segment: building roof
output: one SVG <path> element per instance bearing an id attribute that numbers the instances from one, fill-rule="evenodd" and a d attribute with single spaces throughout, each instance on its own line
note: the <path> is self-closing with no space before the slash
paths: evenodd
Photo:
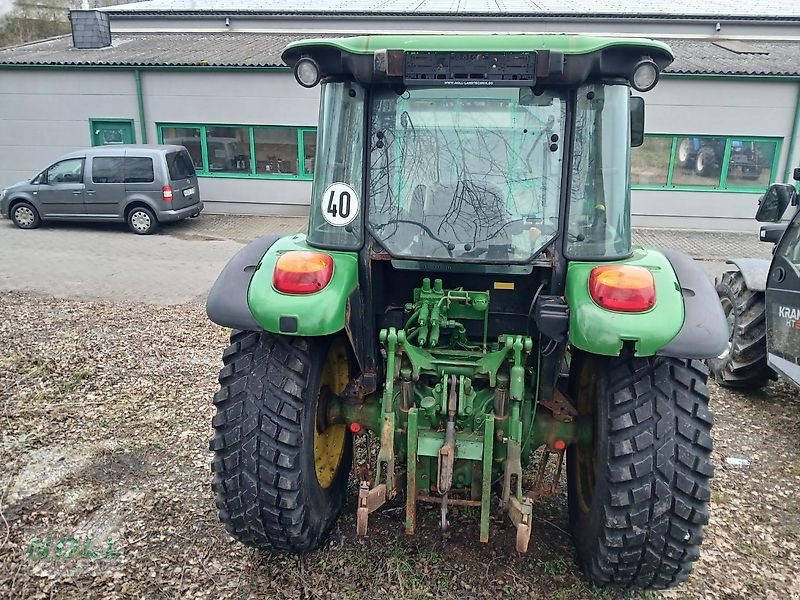
<path id="1" fill-rule="evenodd" d="M 227 32 L 222 33 L 113 33 L 111 47 L 96 49 L 77 49 L 73 47 L 71 36 L 65 36 L 0 50 L 0 65 L 31 66 L 105 66 L 130 67 L 284 67 L 280 54 L 290 42 L 320 35 Z M 681 39 L 661 39 L 671 46 L 676 61 L 665 70 L 670 73 L 783 76 L 800 76 L 800 41 Z"/>
<path id="2" fill-rule="evenodd" d="M 285 66 L 280 57 L 285 45 L 308 36 L 283 34 L 241 33 L 234 32 L 220 33 L 159 33 L 113 33 L 111 47 L 96 49 L 78 49 L 73 47 L 72 39 L 69 35 L 0 50 L 0 65 L 48 65 L 148 67 L 165 66 L 230 67 L 276 67 Z"/>
<path id="3" fill-rule="evenodd" d="M 800 4 L 786 0 L 750 0 L 736 3 L 729 0 L 704 0 L 700 2 L 676 2 L 672 0 L 649 0 L 644 3 L 639 0 L 325 0 L 324 5 L 318 0 L 293 0 L 290 4 L 283 0 L 150 0 L 143 2 L 120 5 L 104 9 L 116 15 L 173 14 L 249 14 L 253 15 L 286 14 L 380 15 L 400 17 L 456 14 L 461 15 L 502 16 L 577 17 L 586 18 L 587 14 L 594 17 L 635 18 L 651 17 L 670 18 L 725 17 L 747 19 L 800 18 Z"/>

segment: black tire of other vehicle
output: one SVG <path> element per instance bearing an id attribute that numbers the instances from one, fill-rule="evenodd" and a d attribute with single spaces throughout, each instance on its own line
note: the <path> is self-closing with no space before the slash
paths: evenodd
<path id="1" fill-rule="evenodd" d="M 41 219 L 38 212 L 34 206 L 28 202 L 23 201 L 14 204 L 10 212 L 10 217 L 12 221 L 18 228 L 25 229 L 33 229 L 38 228 L 41 224 Z"/>
<path id="2" fill-rule="evenodd" d="M 158 229 L 159 225 L 154 213 L 149 208 L 142 206 L 137 206 L 130 210 L 127 217 L 127 223 L 130 231 L 140 235 L 149 235 L 154 233 Z"/>
<path id="3" fill-rule="evenodd" d="M 679 166 L 684 167 L 689 166 L 690 161 L 692 157 L 692 147 L 690 139 L 683 139 L 679 145 L 676 157 L 676 161 Z"/>
<path id="4" fill-rule="evenodd" d="M 717 282 L 716 289 L 729 323 L 730 335 L 728 353 L 722 357 L 710 359 L 706 361 L 713 376 L 718 384 L 733 388 L 761 388 L 774 376 L 767 363 L 766 330 L 766 309 L 764 292 L 749 289 L 741 272 L 725 272 Z"/>
<path id="5" fill-rule="evenodd" d="M 715 151 L 709 147 L 702 147 L 698 152 L 696 158 L 695 169 L 697 174 L 703 176 L 710 176 L 718 172 L 718 163 Z"/>
<path id="6" fill-rule="evenodd" d="M 315 434 L 318 393 L 328 350 L 332 344 L 330 338 L 306 338 L 235 330 L 231 336 L 231 343 L 223 355 L 224 366 L 219 375 L 221 388 L 214 397 L 217 412 L 213 420 L 214 434 L 209 446 L 214 453 L 212 468 L 214 475 L 212 486 L 215 491 L 219 517 L 228 532 L 245 545 L 261 548 L 273 548 L 295 553 L 311 552 L 324 542 L 342 507 L 352 459 L 352 435 L 346 434 L 341 461 L 327 488 L 320 486 L 315 469 Z"/>
<path id="7" fill-rule="evenodd" d="M 708 406 L 707 371 L 702 361 L 657 357 L 638 358 L 631 356 L 605 357 L 579 353 L 573 357 L 570 383 L 579 413 L 592 414 L 594 423 L 594 447 L 570 445 L 567 456 L 568 496 L 570 523 L 579 561 L 587 577 L 595 584 L 660 589 L 671 587 L 685 580 L 699 554 L 703 525 L 708 522 L 708 506 L 713 468 L 710 459 L 712 444 L 710 433 L 713 416 Z"/>

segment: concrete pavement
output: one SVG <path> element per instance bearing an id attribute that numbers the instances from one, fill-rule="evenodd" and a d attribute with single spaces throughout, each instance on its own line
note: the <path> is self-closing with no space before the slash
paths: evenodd
<path id="1" fill-rule="evenodd" d="M 48 223 L 36 230 L 19 230 L 6 219 L 0 220 L 0 291 L 21 290 L 53 296 L 169 304 L 188 302 L 202 302 L 215 279 L 229 258 L 248 241 L 269 233 L 292 233 L 305 230 L 306 220 L 302 218 L 204 215 L 163 227 L 157 235 L 137 236 L 128 232 L 124 224 L 94 224 Z M 638 229 L 634 233 L 634 243 L 657 247 L 677 247 L 700 259 L 700 265 L 712 279 L 725 269 L 724 259 L 733 256 L 770 257 L 771 246 L 759 242 L 755 234 Z"/>

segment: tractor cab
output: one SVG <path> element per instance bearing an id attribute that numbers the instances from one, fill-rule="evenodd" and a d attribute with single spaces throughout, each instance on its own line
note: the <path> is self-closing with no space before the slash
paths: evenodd
<path id="1" fill-rule="evenodd" d="M 342 506 L 356 440 L 377 440 L 378 452 L 358 466 L 357 535 L 366 535 L 371 512 L 404 497 L 406 534 L 432 525 L 449 528 L 452 507 L 472 507 L 480 514 L 477 539 L 488 542 L 493 505 L 510 516 L 513 546 L 525 553 L 533 530 L 533 503 L 556 493 L 566 464 L 571 527 L 586 575 L 595 583 L 662 588 L 686 578 L 703 534 L 711 473 L 708 396 L 703 358 L 718 356 L 726 347 L 729 329 L 712 284 L 688 256 L 677 251 L 636 248 L 631 245 L 629 172 L 631 146 L 643 142 L 644 104 L 631 92 L 652 90 L 672 56 L 668 46 L 656 41 L 560 35 L 411 35 L 309 40 L 290 44 L 282 55 L 302 87 L 321 86 L 317 153 L 307 235 L 263 236 L 232 258 L 208 295 L 207 311 L 211 320 L 234 329 L 221 373 L 212 445 L 219 516 L 233 536 L 249 545 L 304 553 L 322 545 Z M 418 505 L 432 508 L 419 522 Z"/>
<path id="2" fill-rule="evenodd" d="M 670 50 L 660 42 L 557 36 L 497 35 L 489 36 L 382 36 L 304 41 L 290 45 L 283 55 L 302 86 L 321 84 L 319 156 L 307 242 L 320 248 L 360 249 L 366 241 L 395 259 L 463 263 L 528 264 L 551 245 L 575 257 L 621 258 L 631 253 L 629 206 L 629 159 L 631 140 L 642 142 L 643 101 L 631 96 L 631 84 L 643 92 L 655 86 L 661 68 L 671 61 Z"/>

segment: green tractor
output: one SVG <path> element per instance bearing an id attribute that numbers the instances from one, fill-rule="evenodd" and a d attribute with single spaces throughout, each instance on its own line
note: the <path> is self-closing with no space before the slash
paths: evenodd
<path id="1" fill-rule="evenodd" d="M 210 292 L 206 311 L 213 322 L 233 329 L 215 397 L 213 481 L 220 518 L 231 535 L 246 545 L 303 554 L 323 545 L 341 510 L 351 470 L 357 479 L 356 534 L 367 535 L 370 514 L 390 500 L 405 501 L 405 533 L 414 534 L 421 505 L 433 506 L 432 518 L 447 529 L 449 508 L 468 506 L 480 515 L 474 538 L 488 542 L 492 511 L 505 511 L 513 525 L 516 550 L 526 552 L 534 529 L 533 508 L 537 499 L 555 493 L 565 463 L 570 519 L 579 561 L 589 579 L 598 584 L 665 588 L 685 580 L 698 554 L 709 505 L 712 439 L 704 359 L 721 354 L 728 340 L 727 324 L 712 284 L 688 256 L 676 251 L 631 247 L 629 149 L 643 141 L 644 101 L 630 92 L 650 90 L 673 57 L 668 46 L 655 41 L 558 35 L 443 35 L 439 36 L 375 36 L 301 41 L 289 45 L 282 56 L 301 86 L 321 85 L 318 147 L 307 235 L 265 236 L 233 256 Z M 353 440 L 357 435 L 378 440 L 375 459 L 353 465 Z"/>

